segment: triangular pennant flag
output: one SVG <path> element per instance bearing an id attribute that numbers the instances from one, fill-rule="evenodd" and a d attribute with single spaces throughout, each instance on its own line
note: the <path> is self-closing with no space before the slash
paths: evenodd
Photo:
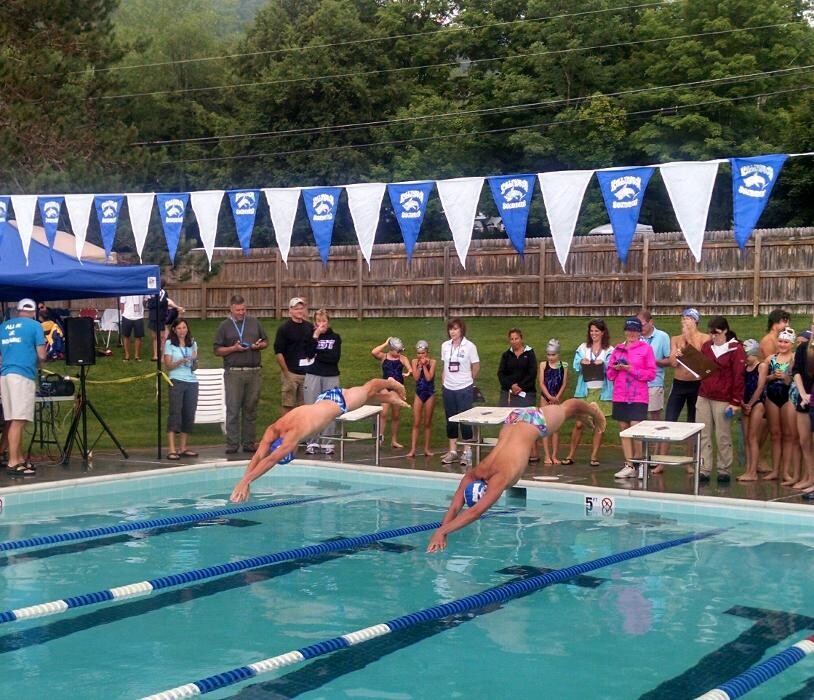
<path id="1" fill-rule="evenodd" d="M 65 196 L 65 202 L 69 218 L 75 239 L 75 250 L 77 259 L 82 262 L 81 257 L 86 238 L 87 230 L 89 224 L 91 207 L 93 206 L 94 195 L 90 194 L 69 194 Z"/>
<path id="2" fill-rule="evenodd" d="M 394 183 L 387 186 L 392 207 L 400 228 L 406 249 L 407 259 L 411 261 L 415 246 L 423 221 L 429 197 L 434 185 L 432 181 Z"/>
<path id="3" fill-rule="evenodd" d="M 443 209 L 449 224 L 458 256 L 462 266 L 464 267 L 471 241 L 475 217 L 484 179 L 479 177 L 440 180 L 436 182 Z"/>
<path id="4" fill-rule="evenodd" d="M 596 170 L 597 177 L 613 232 L 618 254 L 622 262 L 626 263 L 629 250 L 636 228 L 646 188 L 655 169 L 651 167 Z"/>
<path id="5" fill-rule="evenodd" d="M 555 251 L 564 272 L 579 213 L 587 186 L 594 172 L 593 170 L 573 170 L 542 173 L 538 175 Z"/>
<path id="6" fill-rule="evenodd" d="M 524 256 L 526 230 L 534 189 L 534 175 L 525 174 L 494 177 L 488 178 L 493 197 L 508 237 L 519 254 Z"/>
<path id="7" fill-rule="evenodd" d="M 52 261 L 53 263 L 53 250 L 56 238 L 62 206 L 64 199 L 62 196 L 43 196 L 38 197 L 38 202 L 41 220 Z"/>
<path id="8" fill-rule="evenodd" d="M 301 188 L 264 188 L 263 191 L 266 197 L 271 219 L 274 227 L 275 235 L 283 262 L 287 265 L 287 259 L 289 254 L 293 228 L 296 216 Z"/>
<path id="9" fill-rule="evenodd" d="M 0 223 L 5 223 L 8 221 L 10 209 L 10 196 L 0 196 Z"/>
<path id="10" fill-rule="evenodd" d="M 212 260 L 217 230 L 218 218 L 224 193 L 222 189 L 212 191 L 199 191 L 191 193 L 191 204 L 199 226 L 199 232 L 209 263 L 210 271 Z"/>
<path id="11" fill-rule="evenodd" d="M 659 165 L 661 175 L 666 187 L 680 227 L 696 262 L 700 262 L 704 235 L 710 202 L 718 167 L 718 161 L 708 162 L 678 162 Z"/>
<path id="12" fill-rule="evenodd" d="M 771 195 L 773 187 L 788 156 L 782 154 L 730 159 L 732 174 L 734 235 L 740 250 L 744 249 Z"/>
<path id="13" fill-rule="evenodd" d="M 260 194 L 258 190 L 229 190 L 228 195 L 238 237 L 244 255 L 248 256 L 249 254 L 251 236 L 255 222 L 258 202 Z"/>
<path id="14" fill-rule="evenodd" d="M 160 216 L 168 248 L 171 264 L 175 264 L 175 257 L 180 239 L 180 235 L 186 209 L 189 199 L 189 193 L 158 193 L 156 197 Z"/>
<path id="15" fill-rule="evenodd" d="M 37 195 L 11 195 L 11 200 L 14 210 L 16 223 L 27 265 L 31 238 L 32 237 L 37 201 Z"/>
<path id="16" fill-rule="evenodd" d="M 95 195 L 94 200 L 95 208 L 100 228 L 100 233 L 106 257 L 109 258 L 111 254 L 123 201 L 123 196 L 115 194 L 108 194 L 104 195 Z"/>
<path id="17" fill-rule="evenodd" d="M 332 234 L 341 193 L 341 188 L 323 187 L 315 187 L 313 188 L 303 188 L 302 193 L 306 211 L 322 261 L 326 265 L 332 238 Z"/>
<path id="18" fill-rule="evenodd" d="M 155 196 L 154 193 L 134 193 L 126 195 L 127 199 L 129 217 L 140 261 L 142 260 L 142 254 L 148 231 L 153 202 Z"/>
<path id="19" fill-rule="evenodd" d="M 349 185 L 345 187 L 348 197 L 348 202 L 356 233 L 363 256 L 367 262 L 369 270 L 375 234 L 379 223 L 381 204 L 386 185 L 382 183 L 362 183 Z"/>

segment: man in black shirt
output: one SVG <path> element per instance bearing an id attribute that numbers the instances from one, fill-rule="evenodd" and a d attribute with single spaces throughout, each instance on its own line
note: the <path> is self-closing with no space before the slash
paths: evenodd
<path id="1" fill-rule="evenodd" d="M 230 301 L 230 315 L 218 327 L 214 341 L 214 354 L 223 358 L 225 390 L 227 454 L 235 454 L 241 444 L 244 452 L 253 453 L 256 449 L 256 412 L 262 386 L 261 351 L 268 346 L 268 338 L 257 318 L 247 315 L 245 301 L 241 295 L 234 295 Z"/>
<path id="2" fill-rule="evenodd" d="M 274 348 L 277 361 L 281 369 L 282 399 L 282 410 L 283 414 L 304 403 L 304 385 L 306 368 L 310 362 L 308 350 L 311 343 L 314 330 L 313 325 L 307 320 L 308 308 L 305 300 L 300 297 L 293 297 L 289 303 L 289 318 L 279 326 L 275 337 Z"/>

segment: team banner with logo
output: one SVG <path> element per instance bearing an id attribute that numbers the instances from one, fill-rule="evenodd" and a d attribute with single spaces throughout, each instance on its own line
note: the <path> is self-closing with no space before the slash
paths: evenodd
<path id="1" fill-rule="evenodd" d="M 646 188 L 655 169 L 648 167 L 619 169 L 599 170 L 596 173 L 613 232 L 618 254 L 622 262 L 626 264 L 628 254 L 636 228 Z"/>
<path id="2" fill-rule="evenodd" d="M 678 162 L 659 165 L 660 173 L 669 194 L 678 222 L 696 262 L 700 262 L 704 235 L 711 197 L 718 168 L 718 161 L 708 162 Z"/>
<path id="3" fill-rule="evenodd" d="M 348 195 L 348 204 L 361 250 L 370 271 L 370 263 L 375 235 L 379 223 L 381 204 L 386 186 L 382 183 L 363 183 L 359 184 L 346 185 L 345 189 Z"/>
<path id="4" fill-rule="evenodd" d="M 110 257 L 117 229 L 118 223 L 123 201 L 123 195 L 113 194 L 97 195 L 94 198 L 94 204 L 100 228 L 100 233 L 106 258 Z"/>
<path id="5" fill-rule="evenodd" d="M 739 247 L 743 250 L 755 227 L 768 201 L 777 178 L 788 156 L 783 154 L 775 154 L 746 158 L 730 158 L 732 176 L 734 232 L 735 239 Z"/>
<path id="6" fill-rule="evenodd" d="M 200 237 L 208 259 L 210 272 L 213 257 L 219 213 L 224 195 L 224 190 L 213 190 L 209 191 L 199 191 L 191 193 L 191 205 L 197 219 Z"/>
<path id="7" fill-rule="evenodd" d="M 156 197 L 162 225 L 168 247 L 168 251 L 171 262 L 174 266 L 175 257 L 180 239 L 180 235 L 186 209 L 189 199 L 189 193 L 158 193 Z"/>
<path id="8" fill-rule="evenodd" d="M 405 245 L 408 262 L 412 260 L 414 250 L 421 228 L 426 210 L 429 197 L 434 185 L 431 181 L 411 182 L 388 184 L 387 188 L 392 207 L 401 231 Z"/>
<path id="9" fill-rule="evenodd" d="M 283 262 L 287 265 L 287 260 L 290 250 L 291 239 L 298 206 L 301 188 L 264 188 L 263 191 L 266 197 L 271 219 L 274 227 L 275 235 Z"/>
<path id="10" fill-rule="evenodd" d="M 526 231 L 534 188 L 534 175 L 525 174 L 523 175 L 513 175 L 489 178 L 489 183 L 495 203 L 509 239 L 521 257 L 524 256 Z"/>
<path id="11" fill-rule="evenodd" d="M 39 196 L 38 202 L 41 220 L 52 261 L 53 263 L 53 250 L 56 238 L 62 206 L 64 199 L 62 196 Z"/>
<path id="12" fill-rule="evenodd" d="M 37 205 L 37 195 L 12 195 L 10 197 L 14 210 L 16 223 L 27 265 L 36 209 Z"/>
<path id="13" fill-rule="evenodd" d="M 575 170 L 557 172 L 539 173 L 538 178 L 543 196 L 546 212 L 557 257 L 564 272 L 576 226 L 577 220 L 587 186 L 594 172 L 593 170 Z"/>
<path id="14" fill-rule="evenodd" d="M 228 194 L 238 238 L 244 255 L 249 256 L 250 241 L 256 217 L 256 213 L 260 195 L 259 190 L 229 190 Z"/>
<path id="15" fill-rule="evenodd" d="M 314 188 L 303 188 L 302 193 L 307 214 L 320 256 L 324 264 L 327 264 L 334 226 L 341 192 L 341 188 L 321 187 Z"/>
<path id="16" fill-rule="evenodd" d="M 155 193 L 132 193 L 126 195 L 128 208 L 128 212 L 139 258 L 142 262 L 142 254 L 148 231 L 150 219 Z"/>
<path id="17" fill-rule="evenodd" d="M 6 223 L 9 217 L 10 203 L 10 196 L 0 196 L 0 223 Z"/>
<path id="18" fill-rule="evenodd" d="M 455 246 L 461 264 L 465 269 L 466 259 L 471 242 L 474 222 L 484 178 L 479 177 L 440 180 L 436 182 L 443 209 L 449 224 Z"/>
<path id="19" fill-rule="evenodd" d="M 69 194 L 65 196 L 65 203 L 75 239 L 75 251 L 77 259 L 82 263 L 82 254 L 86 238 L 87 230 L 89 224 L 91 208 L 93 207 L 94 195 L 88 194 Z"/>

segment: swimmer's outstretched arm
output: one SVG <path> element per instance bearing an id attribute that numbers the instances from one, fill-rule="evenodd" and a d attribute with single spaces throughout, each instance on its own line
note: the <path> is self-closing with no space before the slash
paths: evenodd
<path id="1" fill-rule="evenodd" d="M 441 525 L 431 536 L 426 552 L 436 552 L 446 548 L 448 534 L 464 527 L 478 519 L 498 500 L 508 485 L 508 481 L 500 474 L 496 475 L 490 479 L 485 493 L 475 505 L 464 510 L 464 491 L 469 484 L 477 480 L 470 472 L 463 476 Z"/>

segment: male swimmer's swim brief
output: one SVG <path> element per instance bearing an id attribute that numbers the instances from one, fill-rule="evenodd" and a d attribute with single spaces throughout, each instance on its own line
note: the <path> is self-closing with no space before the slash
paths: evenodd
<path id="1" fill-rule="evenodd" d="M 543 411 L 535 407 L 523 407 L 514 409 L 507 417 L 504 421 L 504 424 L 514 424 L 524 422 L 536 427 L 540 433 L 540 437 L 548 437 L 548 432 Z"/>
<path id="2" fill-rule="evenodd" d="M 325 400 L 334 402 L 340 409 L 342 414 L 347 413 L 347 406 L 341 387 L 335 387 L 328 390 L 318 396 L 316 401 L 320 401 Z"/>

